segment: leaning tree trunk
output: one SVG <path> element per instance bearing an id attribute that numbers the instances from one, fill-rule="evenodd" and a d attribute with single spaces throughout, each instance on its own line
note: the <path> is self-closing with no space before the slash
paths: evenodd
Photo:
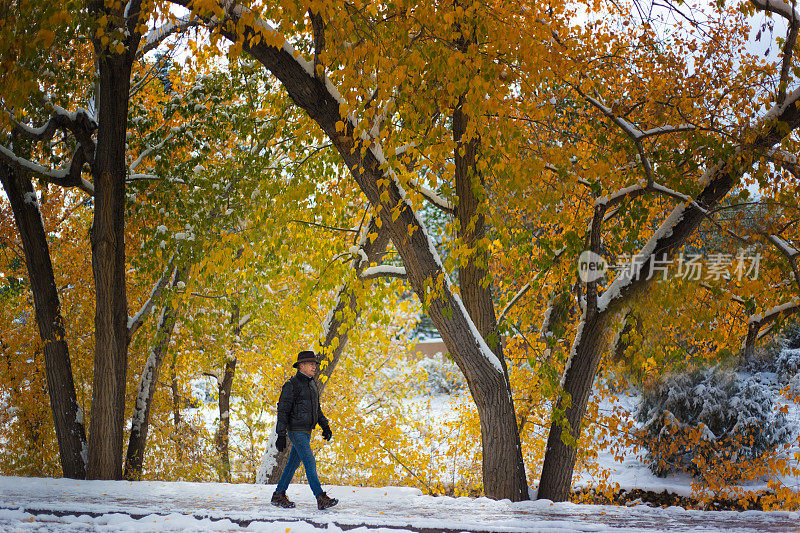
<path id="1" fill-rule="evenodd" d="M 564 412 L 563 416 L 555 416 L 550 428 L 545 455 L 546 459 L 544 463 L 537 497 L 558 501 L 567 500 L 569 496 L 577 449 L 576 445 L 594 379 L 603 355 L 603 340 L 609 321 L 605 312 L 585 318 L 582 326 L 577 334 L 570 356 L 570 361 L 563 385 L 565 397 L 560 398 L 554 412 Z"/>
<path id="2" fill-rule="evenodd" d="M 474 251 L 468 255 L 466 264 L 459 267 L 459 286 L 464 305 L 478 331 L 503 366 L 503 383 L 496 389 L 476 385 L 473 395 L 481 422 L 481 438 L 484 450 L 482 457 L 482 474 L 486 496 L 498 498 L 509 497 L 514 501 L 528 498 L 528 489 L 509 377 L 495 313 L 488 267 L 490 258 L 488 251 L 482 243 L 486 235 L 486 223 L 484 214 L 478 209 L 485 198 L 479 197 L 476 191 L 485 191 L 485 186 L 478 170 L 477 161 L 480 143 L 478 138 L 465 139 L 469 119 L 459 103 L 453 114 L 453 138 L 456 143 L 455 156 L 455 179 L 458 202 L 456 212 L 459 224 L 458 233 L 463 245 Z M 478 376 L 479 382 L 496 381 L 496 375 Z M 505 450 L 508 455 L 489 452 L 496 449 Z"/>
<path id="3" fill-rule="evenodd" d="M 349 333 L 360 315 L 361 310 L 353 287 L 346 283 L 340 287 L 333 307 L 330 311 L 322 332 L 320 373 L 317 377 L 320 399 L 329 380 L 334 371 L 348 340 Z M 380 230 L 373 217 L 369 222 L 358 249 L 364 252 L 367 259 L 362 261 L 360 252 L 352 264 L 358 276 L 371 262 L 380 263 L 386 251 L 389 241 L 388 233 Z M 291 449 L 291 443 L 287 441 L 287 445 L 283 452 L 278 452 L 275 446 L 276 435 L 272 432 L 255 482 L 277 484 L 286 465 Z M 373 241 L 367 237 L 371 234 L 378 235 Z M 331 348 L 334 339 L 338 339 L 338 344 Z"/>
<path id="4" fill-rule="evenodd" d="M 86 440 L 82 414 L 77 402 L 67 341 L 47 238 L 34 188 L 29 178 L 17 170 L 0 163 L 0 178 L 10 202 L 21 238 L 34 302 L 35 314 L 43 349 L 48 388 L 63 475 L 68 478 L 84 479 L 86 475 Z"/>
<path id="5" fill-rule="evenodd" d="M 149 417 L 163 359 L 170 343 L 177 319 L 177 313 L 172 302 L 166 302 L 157 323 L 155 343 L 151 350 L 142 373 L 137 397 L 132 416 L 131 428 L 124 469 L 124 478 L 128 480 L 140 480 L 143 467 L 143 462 L 149 427 Z M 171 287 L 173 288 L 181 281 L 182 275 L 181 268 L 176 268 Z"/>

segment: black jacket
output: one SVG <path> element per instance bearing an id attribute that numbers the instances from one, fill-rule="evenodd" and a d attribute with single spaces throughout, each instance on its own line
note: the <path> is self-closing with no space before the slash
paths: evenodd
<path id="1" fill-rule="evenodd" d="M 309 433 L 318 425 L 324 430 L 329 427 L 328 421 L 322 412 L 319 401 L 319 391 L 315 380 L 299 371 L 283 385 L 277 407 L 277 424 L 276 431 L 279 436 L 286 435 L 287 431 L 304 432 Z"/>

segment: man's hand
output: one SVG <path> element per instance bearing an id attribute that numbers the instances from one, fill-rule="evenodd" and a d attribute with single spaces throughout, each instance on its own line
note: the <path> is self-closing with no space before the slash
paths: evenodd
<path id="1" fill-rule="evenodd" d="M 283 452 L 285 449 L 287 444 L 285 435 L 281 435 L 277 437 L 276 443 L 276 447 L 279 452 Z"/>
<path id="2" fill-rule="evenodd" d="M 328 441 L 332 438 L 332 432 L 330 428 L 331 427 L 327 427 L 323 429 L 322 435 L 325 440 Z"/>

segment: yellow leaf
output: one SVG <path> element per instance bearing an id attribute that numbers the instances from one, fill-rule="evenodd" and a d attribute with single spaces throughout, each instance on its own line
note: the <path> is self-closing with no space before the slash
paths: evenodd
<path id="1" fill-rule="evenodd" d="M 54 32 L 50 30 L 43 29 L 38 32 L 37 40 L 41 41 L 44 47 L 46 48 L 51 46 L 54 40 L 54 36 L 55 36 Z"/>

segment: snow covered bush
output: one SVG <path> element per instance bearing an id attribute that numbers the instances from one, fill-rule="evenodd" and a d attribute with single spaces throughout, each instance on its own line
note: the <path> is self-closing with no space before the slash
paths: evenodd
<path id="1" fill-rule="evenodd" d="M 788 384 L 789 386 L 789 394 L 795 398 L 800 398 L 800 372 L 791 378 Z"/>
<path id="2" fill-rule="evenodd" d="M 800 372 L 800 348 L 790 348 L 788 346 L 782 350 L 776 359 L 776 372 L 780 378 L 789 380 Z"/>
<path id="3" fill-rule="evenodd" d="M 787 348 L 792 349 L 800 349 L 800 323 L 793 323 L 788 325 L 785 329 L 784 334 L 786 338 Z"/>
<path id="4" fill-rule="evenodd" d="M 748 467 L 791 437 L 791 430 L 786 418 L 774 404 L 771 391 L 752 378 L 742 379 L 733 373 L 714 368 L 667 376 L 656 385 L 644 390 L 637 414 L 638 421 L 643 424 L 640 441 L 647 450 L 651 471 L 662 477 L 673 471 L 685 471 L 706 481 L 713 477 L 726 483 L 739 479 Z"/>
<path id="5" fill-rule="evenodd" d="M 417 368 L 424 371 L 423 376 L 426 376 L 420 385 L 420 389 L 432 394 L 451 394 L 465 389 L 466 384 L 462 375 L 456 364 L 451 360 L 439 355 L 431 357 L 423 357 L 416 364 Z"/>

